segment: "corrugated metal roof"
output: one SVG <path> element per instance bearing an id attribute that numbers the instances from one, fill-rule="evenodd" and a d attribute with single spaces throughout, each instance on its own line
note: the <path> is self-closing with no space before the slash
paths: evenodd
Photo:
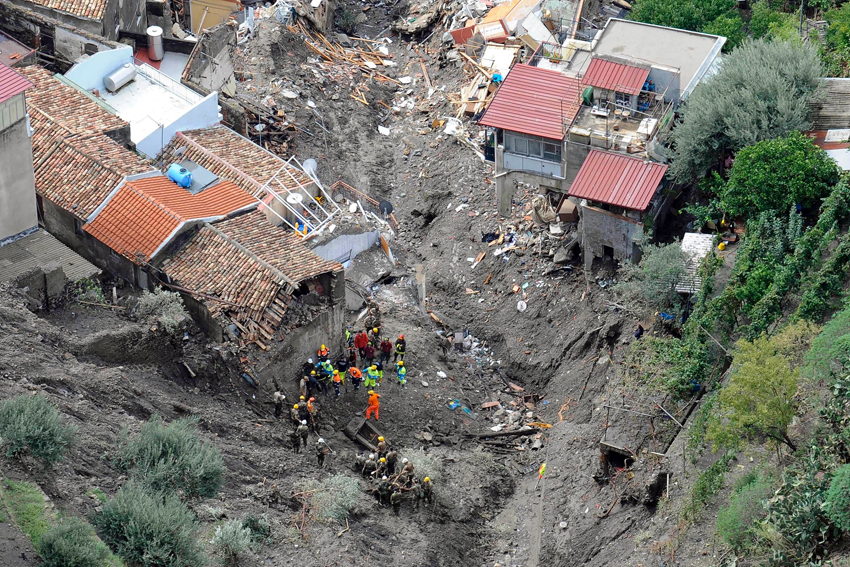
<path id="1" fill-rule="evenodd" d="M 0 103 L 4 102 L 9 99 L 21 93 L 34 86 L 34 84 L 5 64 L 0 63 Z"/>
<path id="2" fill-rule="evenodd" d="M 667 169 L 666 165 L 646 161 L 625 155 L 591 149 L 569 190 L 569 195 L 624 208 L 641 211 L 646 210 Z"/>
<path id="3" fill-rule="evenodd" d="M 583 84 L 633 95 L 639 94 L 649 74 L 649 68 L 606 60 L 595 56 L 591 61 L 583 79 Z"/>
<path id="4" fill-rule="evenodd" d="M 515 64 L 479 122 L 482 125 L 558 140 L 563 139 L 566 128 L 579 111 L 581 86 L 576 78 L 566 76 L 557 71 L 520 64 Z"/>

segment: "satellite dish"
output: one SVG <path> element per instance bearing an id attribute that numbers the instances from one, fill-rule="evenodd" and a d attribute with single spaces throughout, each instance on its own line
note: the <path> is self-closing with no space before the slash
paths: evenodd
<path id="1" fill-rule="evenodd" d="M 315 177 L 317 168 L 317 162 L 314 158 L 310 158 L 305 160 L 302 165 L 305 172 L 311 177 Z"/>
<path id="2" fill-rule="evenodd" d="M 393 205 L 386 200 L 382 200 L 379 204 L 379 209 L 383 214 L 387 215 L 391 214 L 394 209 Z"/>
<path id="3" fill-rule="evenodd" d="M 303 195 L 295 193 L 290 193 L 286 198 L 287 203 L 294 205 L 300 205 L 303 201 Z"/>

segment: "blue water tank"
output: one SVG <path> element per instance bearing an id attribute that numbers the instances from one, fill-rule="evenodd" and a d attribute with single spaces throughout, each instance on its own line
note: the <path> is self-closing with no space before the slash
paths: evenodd
<path id="1" fill-rule="evenodd" d="M 168 169 L 168 178 L 178 184 L 180 187 L 187 188 L 192 184 L 192 173 L 188 170 L 179 164 L 171 164 Z"/>

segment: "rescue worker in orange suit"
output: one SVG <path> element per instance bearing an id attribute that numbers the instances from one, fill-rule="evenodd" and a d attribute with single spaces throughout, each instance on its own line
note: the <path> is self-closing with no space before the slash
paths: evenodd
<path id="1" fill-rule="evenodd" d="M 368 392 L 369 396 L 368 405 L 366 411 L 366 419 L 368 420 L 373 413 L 376 421 L 380 420 L 379 419 L 379 408 L 380 404 L 379 400 L 381 396 L 372 390 Z"/>
<path id="2" fill-rule="evenodd" d="M 317 354 L 319 362 L 323 361 L 327 361 L 329 357 L 329 349 L 325 346 L 327 345 L 322 344 L 320 348 L 318 349 Z"/>

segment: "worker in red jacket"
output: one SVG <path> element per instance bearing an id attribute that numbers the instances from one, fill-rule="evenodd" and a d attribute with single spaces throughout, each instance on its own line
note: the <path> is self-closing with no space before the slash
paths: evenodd
<path id="1" fill-rule="evenodd" d="M 362 359 L 365 355 L 364 351 L 365 347 L 369 344 L 369 340 L 367 335 L 365 331 L 362 331 L 356 335 L 355 340 L 355 348 L 357 348 L 360 356 Z"/>

